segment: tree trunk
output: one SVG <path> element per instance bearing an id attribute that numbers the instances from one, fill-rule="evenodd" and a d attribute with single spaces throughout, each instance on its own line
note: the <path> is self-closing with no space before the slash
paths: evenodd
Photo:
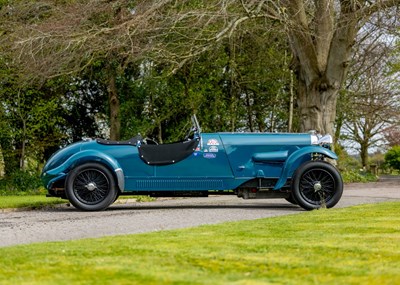
<path id="1" fill-rule="evenodd" d="M 22 119 L 23 127 L 22 143 L 20 157 L 20 163 L 19 165 L 21 170 L 24 171 L 25 169 L 25 161 L 26 143 L 26 120 Z"/>
<path id="2" fill-rule="evenodd" d="M 158 120 L 157 127 L 158 125 L 157 130 L 158 128 L 157 134 L 158 142 L 159 144 L 163 144 L 162 128 L 162 126 L 161 121 L 157 119 Z"/>
<path id="3" fill-rule="evenodd" d="M 110 109 L 110 139 L 113 140 L 120 140 L 121 123 L 119 114 L 120 112 L 120 105 L 116 84 L 116 74 L 110 72 L 108 86 L 109 107 Z"/>
<path id="4" fill-rule="evenodd" d="M 368 143 L 363 142 L 363 143 L 359 144 L 361 145 L 360 149 L 360 153 L 362 165 L 364 169 L 367 169 L 368 163 Z"/>
<path id="5" fill-rule="evenodd" d="M 289 110 L 288 127 L 288 131 L 289 133 L 292 132 L 293 126 L 293 121 L 294 99 L 294 93 L 293 89 L 294 89 L 293 75 L 293 71 L 291 69 L 290 74 L 290 93 Z"/>
<path id="6" fill-rule="evenodd" d="M 340 1 L 340 16 L 336 20 L 333 1 L 325 0 L 316 1 L 315 17 L 311 26 L 309 16 L 305 8 L 304 1 L 297 0 L 295 1 L 287 1 L 288 12 L 292 18 L 289 24 L 296 27 L 289 30 L 290 45 L 294 56 L 294 65 L 298 82 L 298 102 L 301 119 L 300 131 L 315 130 L 323 134 L 329 133 L 333 135 L 334 123 L 336 112 L 336 104 L 340 89 L 345 79 L 352 46 L 357 33 L 359 16 L 356 12 L 358 6 L 352 5 L 352 1 Z"/>
<path id="7" fill-rule="evenodd" d="M 264 111 L 263 108 L 259 108 L 264 104 L 261 104 L 259 101 L 260 94 L 254 93 L 254 98 L 253 107 L 254 105 L 256 123 L 259 132 L 264 132 L 266 131 L 266 127 Z"/>
<path id="8" fill-rule="evenodd" d="M 254 132 L 253 116 L 253 112 L 252 107 L 250 101 L 250 96 L 248 91 L 245 92 L 246 98 L 246 110 L 248 118 L 248 124 L 250 131 L 250 132 Z"/>
<path id="9" fill-rule="evenodd" d="M 308 88 L 299 80 L 298 105 L 300 113 L 300 131 L 304 132 L 314 130 L 322 134 L 329 134 L 334 135 L 334 129 L 333 129 L 336 116 L 336 105 L 339 89 L 335 89 L 331 88 L 324 90 L 324 87 L 317 83 L 312 85 Z"/>

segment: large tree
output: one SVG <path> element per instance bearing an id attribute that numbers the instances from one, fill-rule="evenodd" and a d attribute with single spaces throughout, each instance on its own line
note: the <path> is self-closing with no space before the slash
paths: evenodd
<path id="1" fill-rule="evenodd" d="M 188 61 L 209 50 L 226 38 L 231 38 L 244 22 L 254 21 L 257 25 L 264 25 L 265 29 L 277 29 L 285 31 L 290 44 L 293 56 L 292 68 L 295 72 L 298 84 L 298 102 L 302 131 L 314 129 L 322 133 L 332 133 L 339 91 L 346 77 L 352 48 L 358 32 L 370 18 L 381 13 L 388 13 L 392 17 L 396 17 L 400 0 L 375 0 L 371 1 L 341 0 L 268 0 L 256 1 L 252 0 L 198 1 L 187 0 L 179 1 L 166 0 L 156 1 L 130 1 L 126 0 L 108 1 L 81 0 L 73 1 L 19 1 L 15 0 L 6 15 L 22 14 L 23 26 L 16 27 L 12 25 L 15 36 L 13 40 L 23 66 L 34 67 L 35 74 L 49 76 L 81 70 L 99 59 L 111 63 L 105 67 L 109 72 L 109 91 L 111 110 L 118 110 L 119 104 L 118 97 L 113 87 L 116 79 L 127 64 L 138 59 L 142 55 L 150 56 L 155 60 L 160 60 L 172 64 L 172 73 L 184 66 Z M 118 113 L 112 113 L 111 120 L 112 129 L 118 129 Z M 26 17 L 34 15 L 34 20 L 26 21 Z"/>
<path id="2" fill-rule="evenodd" d="M 342 91 L 339 106 L 339 114 L 338 118 L 341 118 L 342 132 L 341 138 L 345 139 L 345 143 L 349 144 L 355 147 L 360 153 L 361 160 L 364 167 L 368 166 L 368 151 L 375 147 L 381 147 L 386 143 L 384 135 L 390 130 L 394 130 L 399 123 L 400 94 L 399 89 L 398 71 L 392 70 L 390 68 L 391 63 L 396 61 L 393 52 L 395 47 L 394 40 L 386 34 L 380 31 L 376 33 L 370 28 L 368 40 L 361 41 L 357 47 L 352 59 L 352 63 L 346 83 L 346 88 Z M 340 128 L 339 123 L 337 128 Z"/>
<path id="3" fill-rule="evenodd" d="M 367 24 L 372 18 L 395 18 L 391 22 L 395 28 L 399 26 L 397 21 L 398 11 L 400 0 L 384 0 L 366 1 L 344 0 L 283 0 L 279 1 L 271 0 L 255 1 L 251 0 L 233 1 L 209 1 L 207 6 L 204 1 L 181 1 L 170 9 L 163 21 L 162 35 L 168 39 L 159 50 L 173 51 L 168 54 L 169 58 L 176 59 L 178 68 L 188 60 L 226 38 L 232 39 L 235 32 L 241 29 L 243 23 L 251 21 L 267 29 L 284 30 L 290 45 L 293 57 L 292 66 L 297 78 L 298 107 L 300 112 L 301 130 L 305 131 L 313 129 L 323 133 L 333 133 L 333 127 L 336 114 L 336 104 L 338 96 L 346 77 L 353 45 L 357 39 L 357 35 L 360 30 L 369 28 Z M 181 47 L 184 41 L 186 46 Z"/>
<path id="4" fill-rule="evenodd" d="M 383 135 L 384 131 L 399 122 L 397 116 L 400 106 L 399 102 L 400 96 L 397 87 L 394 89 L 393 79 L 388 76 L 383 71 L 376 67 L 367 70 L 367 73 L 363 75 L 352 84 L 352 88 L 346 92 L 348 106 L 346 108 L 347 112 L 344 125 L 342 138 L 349 140 L 357 145 L 356 148 L 360 153 L 361 160 L 363 167 L 368 166 L 368 152 L 370 148 L 379 146 L 384 144 L 385 140 Z"/>
<path id="5" fill-rule="evenodd" d="M 295 61 L 294 66 L 299 84 L 298 89 L 298 102 L 301 114 L 302 130 L 314 129 L 323 133 L 333 133 L 333 126 L 336 114 L 336 104 L 339 91 L 345 81 L 352 49 L 358 32 L 370 18 L 373 15 L 391 7 L 399 5 L 400 1 L 391 0 L 387 1 L 363 1 L 343 0 L 339 1 L 325 0 L 308 1 L 304 0 L 282 1 L 282 7 L 287 8 L 285 13 L 287 17 L 285 22 Z"/>
<path id="6" fill-rule="evenodd" d="M 144 49 L 139 37 L 120 37 L 121 32 L 125 34 L 125 28 L 129 30 L 133 13 L 129 8 L 129 1 L 24 1 L 14 0 L 9 2 L 1 8 L 2 23 L 1 28 L 4 32 L 1 43 L 3 46 L 7 46 L 12 53 L 13 60 L 12 64 L 24 75 L 21 84 L 39 84 L 51 78 L 62 76 L 72 76 L 79 77 L 82 72 L 87 73 L 91 70 L 100 71 L 102 76 L 96 76 L 107 86 L 109 107 L 110 138 L 118 140 L 120 136 L 120 103 L 116 83 L 130 60 L 141 54 Z M 141 18 L 140 22 L 144 24 L 146 20 Z"/>

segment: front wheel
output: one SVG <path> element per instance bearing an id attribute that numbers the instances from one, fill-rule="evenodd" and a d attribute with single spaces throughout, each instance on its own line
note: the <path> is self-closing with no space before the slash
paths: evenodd
<path id="1" fill-rule="evenodd" d="M 294 176 L 292 187 L 292 193 L 299 206 L 307 210 L 317 209 L 325 207 L 330 208 L 336 205 L 339 201 L 343 192 L 343 182 L 340 174 L 334 166 L 326 162 L 320 161 L 311 161 L 305 163 L 299 167 Z"/>
<path id="2" fill-rule="evenodd" d="M 68 199 L 72 205 L 81 210 L 92 211 L 98 211 L 103 210 L 115 201 L 118 193 L 116 189 L 116 185 L 115 180 L 110 170 L 102 164 L 96 163 L 88 163 L 76 167 L 69 173 L 66 182 L 66 194 Z"/>

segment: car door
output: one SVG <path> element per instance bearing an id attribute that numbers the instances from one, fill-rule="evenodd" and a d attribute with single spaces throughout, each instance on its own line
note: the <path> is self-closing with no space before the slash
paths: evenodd
<path id="1" fill-rule="evenodd" d="M 201 134 L 199 143 L 192 153 L 184 159 L 178 162 L 161 165 L 154 165 L 154 177 L 146 179 L 138 179 L 137 184 L 137 188 L 144 190 L 224 190 L 229 185 L 229 181 L 233 179 L 233 175 L 224 147 L 218 134 L 209 134 Z"/>

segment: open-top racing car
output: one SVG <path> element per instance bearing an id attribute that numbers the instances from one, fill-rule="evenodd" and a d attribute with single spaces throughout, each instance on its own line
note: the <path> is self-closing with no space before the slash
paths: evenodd
<path id="1" fill-rule="evenodd" d="M 183 141 L 166 144 L 158 144 L 152 140 L 143 138 L 139 135 L 125 141 L 112 141 L 101 139 L 89 139 L 74 143 L 54 153 L 44 166 L 42 179 L 48 191 L 48 195 L 65 198 L 78 209 L 91 211 L 102 210 L 110 205 L 121 195 L 147 195 L 157 197 L 168 196 L 201 196 L 231 194 L 246 199 L 269 198 L 283 198 L 308 210 L 324 207 L 330 208 L 337 204 L 343 193 L 343 184 L 341 176 L 335 167 L 326 159 L 337 159 L 337 155 L 329 149 L 333 139 L 329 135 L 322 137 L 314 134 L 274 133 L 202 133 L 197 119 L 193 115 L 191 128 L 188 135 Z"/>

